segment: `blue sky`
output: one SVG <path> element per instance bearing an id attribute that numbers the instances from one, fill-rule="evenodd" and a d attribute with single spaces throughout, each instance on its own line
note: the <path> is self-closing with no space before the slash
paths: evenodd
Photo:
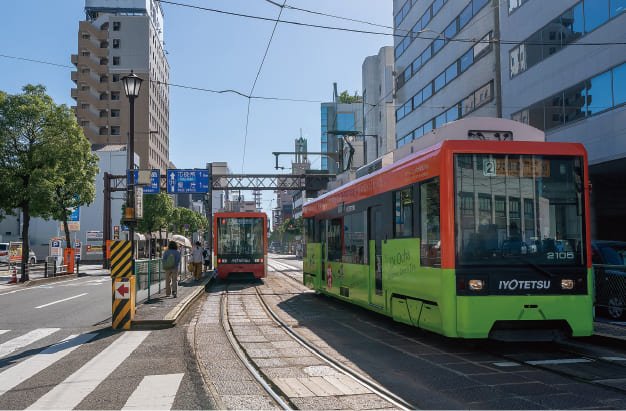
<path id="1" fill-rule="evenodd" d="M 204 167 L 207 162 L 226 161 L 234 172 L 259 173 L 275 173 L 273 151 L 293 151 L 295 138 L 301 133 L 308 141 L 310 151 L 320 151 L 320 103 L 312 103 L 253 100 L 251 108 L 245 159 L 243 153 L 247 99 L 228 94 L 213 94 L 171 87 L 170 92 L 170 157 L 178 168 Z M 247 19 L 164 4 L 166 49 L 171 70 L 170 83 L 213 89 L 234 89 L 247 94 L 251 88 L 273 28 L 273 22 Z M 337 81 L 339 90 L 361 91 L 361 65 L 366 56 L 377 54 L 380 47 L 393 44 L 392 37 L 334 31 L 279 23 L 253 95 L 324 101 L 332 100 L 332 83 Z M 0 27 L 0 54 L 39 60 L 70 66 L 70 55 L 77 52 L 78 21 L 84 19 L 84 0 L 20 0 L 3 2 L 3 23 Z M 43 83 L 57 103 L 74 104 L 69 92 L 74 85 L 70 78 L 71 68 L 40 64 L 0 57 L 0 90 L 15 94 L 27 83 Z M 387 25 L 392 26 L 392 0 L 287 0 L 287 5 Z M 278 16 L 279 8 L 264 0 L 183 0 L 179 2 L 235 12 L 274 18 Z M 281 19 L 317 24 L 390 32 L 381 28 L 284 9 Z M 273 195 L 266 192 L 263 197 L 265 209 Z M 291 158 L 281 157 L 281 165 L 290 167 Z M 313 157 L 313 168 L 319 168 L 319 158 Z"/>

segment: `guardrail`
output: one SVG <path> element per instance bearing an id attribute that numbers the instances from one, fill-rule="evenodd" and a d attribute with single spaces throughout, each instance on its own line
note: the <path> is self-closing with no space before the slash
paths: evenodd
<path id="1" fill-rule="evenodd" d="M 624 319 L 626 316 L 626 266 L 622 265 L 614 265 L 594 264 L 595 284 L 595 305 L 599 308 L 612 319 Z"/>
<path id="2" fill-rule="evenodd" d="M 140 291 L 147 290 L 148 296 L 148 300 L 150 300 L 154 288 L 157 293 L 161 293 L 162 287 L 162 283 L 165 279 L 165 273 L 162 267 L 162 258 L 153 258 L 151 259 L 139 259 L 135 260 L 135 269 L 134 271 L 136 284 L 135 288 L 136 294 Z M 187 267 L 191 257 L 191 254 L 183 254 L 181 258 L 178 281 L 179 283 L 187 279 L 191 274 Z"/>

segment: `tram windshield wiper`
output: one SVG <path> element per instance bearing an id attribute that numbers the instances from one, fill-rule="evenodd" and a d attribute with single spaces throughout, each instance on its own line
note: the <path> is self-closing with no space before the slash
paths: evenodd
<path id="1" fill-rule="evenodd" d="M 534 269 L 538 272 L 551 279 L 555 279 L 555 275 L 545 269 L 534 263 L 526 259 L 519 259 L 523 262 Z"/>

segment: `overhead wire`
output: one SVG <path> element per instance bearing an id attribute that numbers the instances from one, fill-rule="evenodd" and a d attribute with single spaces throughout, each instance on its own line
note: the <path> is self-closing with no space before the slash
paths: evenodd
<path id="1" fill-rule="evenodd" d="M 281 8 L 275 22 L 273 29 L 266 47 L 263 57 L 256 74 L 255 79 L 251 88 L 249 95 L 251 96 L 253 93 L 261 72 L 263 66 L 276 31 L 277 26 L 283 11 L 287 0 L 284 0 L 283 6 Z M 248 99 L 245 129 L 243 150 L 242 159 L 242 175 L 244 172 L 246 150 L 248 131 L 250 111 L 251 101 L 250 96 Z"/>
<path id="2" fill-rule="evenodd" d="M 306 27 L 349 32 L 372 35 L 379 35 L 383 36 L 405 38 L 409 34 L 398 34 L 334 26 L 315 24 L 289 20 L 274 19 L 272 18 L 227 11 L 184 3 L 167 0 L 158 0 L 160 3 L 189 8 L 238 17 L 281 23 Z M 501 44 L 516 45 L 522 43 L 526 45 L 535 45 L 539 46 L 548 45 L 554 45 L 553 41 L 545 43 L 540 41 L 536 42 L 495 39 L 487 40 L 480 40 L 473 38 L 445 38 L 449 41 L 453 42 L 474 43 L 478 42 L 481 43 L 492 44 L 497 43 Z M 568 46 L 597 46 L 626 45 L 626 41 L 611 41 L 609 42 L 577 42 L 569 43 Z M 430 40 L 440 39 L 444 33 L 439 33 L 428 30 L 421 30 L 417 32 L 410 31 L 417 37 L 421 39 Z M 423 33 L 437 33 L 434 37 L 423 36 Z"/>

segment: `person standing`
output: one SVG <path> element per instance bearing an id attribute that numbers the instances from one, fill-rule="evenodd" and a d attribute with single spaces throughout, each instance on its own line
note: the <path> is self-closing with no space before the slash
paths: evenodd
<path id="1" fill-rule="evenodd" d="M 191 254 L 191 260 L 193 267 L 193 272 L 194 280 L 200 280 L 202 273 L 202 265 L 204 257 L 203 256 L 203 247 L 202 249 L 201 244 L 198 240 L 195 244 Z"/>
<path id="2" fill-rule="evenodd" d="M 180 266 L 181 256 L 176 243 L 170 240 L 167 250 L 163 253 L 162 262 L 162 266 L 165 271 L 166 291 L 166 296 L 169 297 L 171 293 L 175 299 L 177 296 L 177 279 Z"/>

